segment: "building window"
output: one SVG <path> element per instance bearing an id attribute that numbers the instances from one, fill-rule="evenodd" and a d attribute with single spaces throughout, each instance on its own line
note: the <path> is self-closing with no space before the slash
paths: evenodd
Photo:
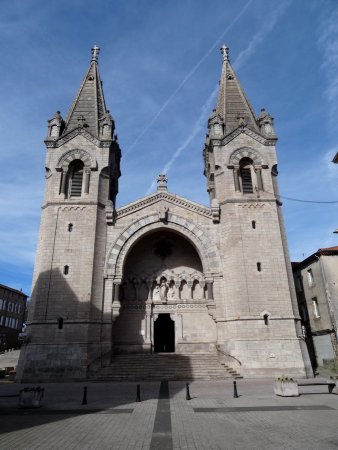
<path id="1" fill-rule="evenodd" d="M 313 297 L 315 298 L 312 298 L 313 309 L 314 317 L 315 318 L 320 318 L 320 313 L 318 304 L 317 297 Z"/>
<path id="2" fill-rule="evenodd" d="M 257 262 L 257 271 L 259 271 L 260 273 L 261 269 L 261 263 L 259 262 Z"/>
<path id="3" fill-rule="evenodd" d="M 255 229 L 256 229 L 256 221 L 252 221 L 252 228 Z"/>
<path id="4" fill-rule="evenodd" d="M 65 264 L 64 269 L 63 271 L 64 275 L 68 275 L 69 271 L 69 267 L 70 266 L 66 265 Z"/>
<path id="5" fill-rule="evenodd" d="M 68 177 L 68 198 L 79 197 L 81 197 L 82 193 L 83 170 L 84 166 L 83 162 L 78 160 L 74 160 L 69 166 Z"/>
<path id="6" fill-rule="evenodd" d="M 68 225 L 68 231 L 71 232 L 73 231 L 73 225 L 74 224 L 70 223 Z"/>
<path id="7" fill-rule="evenodd" d="M 58 328 L 59 330 L 63 329 L 64 319 L 61 317 L 57 319 L 58 323 Z"/>
<path id="8" fill-rule="evenodd" d="M 240 163 L 240 168 L 239 170 L 241 182 L 242 192 L 245 193 L 253 193 L 253 189 L 252 176 L 251 172 L 252 170 L 252 160 L 248 158 L 243 158 Z"/>
<path id="9" fill-rule="evenodd" d="M 308 283 L 309 287 L 313 286 L 314 282 L 313 273 L 312 274 L 312 269 L 308 269 L 307 272 Z"/>

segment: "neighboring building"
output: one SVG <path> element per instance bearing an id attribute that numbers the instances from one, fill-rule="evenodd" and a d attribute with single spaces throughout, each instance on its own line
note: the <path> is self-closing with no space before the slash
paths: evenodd
<path id="1" fill-rule="evenodd" d="M 301 262 L 292 264 L 296 290 L 301 318 L 306 335 L 306 341 L 308 345 L 310 357 L 314 368 L 328 362 L 333 362 L 337 357 L 338 297 L 338 246 L 334 247 L 320 249 Z"/>
<path id="2" fill-rule="evenodd" d="M 18 339 L 19 334 L 22 330 L 23 325 L 25 318 L 27 295 L 22 292 L 7 286 L 0 284 L 0 351 L 12 348 L 16 348 L 20 345 L 20 341 Z"/>
<path id="3" fill-rule="evenodd" d="M 301 328 L 286 240 L 277 183 L 276 137 L 271 116 L 264 110 L 256 117 L 230 64 L 226 47 L 222 47 L 223 63 L 217 105 L 208 122 L 209 133 L 203 150 L 204 168 L 210 200 L 210 208 L 168 192 L 166 175 L 157 178 L 157 192 L 116 209 L 115 202 L 120 174 L 120 150 L 115 131 L 115 124 L 105 104 L 98 67 L 98 48 L 94 47 L 87 73 L 65 120 L 57 113 L 48 123 L 46 167 L 46 187 L 27 329 L 27 341 L 20 356 L 18 380 L 86 379 L 96 366 L 110 365 L 113 355 L 126 354 L 174 353 L 188 364 L 191 358 L 210 356 L 231 363 L 244 376 L 272 376 L 284 374 L 303 378 L 310 364 Z M 167 378 L 176 376 L 168 371 Z M 145 371 L 148 359 L 144 356 Z"/>

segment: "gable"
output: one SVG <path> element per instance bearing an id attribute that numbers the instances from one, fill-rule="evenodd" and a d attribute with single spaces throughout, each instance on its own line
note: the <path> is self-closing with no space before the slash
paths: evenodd
<path id="1" fill-rule="evenodd" d="M 175 206 L 197 214 L 207 218 L 212 218 L 212 214 L 211 209 L 205 206 L 176 195 L 166 192 L 158 192 L 148 196 L 126 205 L 116 210 L 116 218 L 118 219 L 132 214 L 148 207 L 164 201 L 168 204 L 175 205 Z"/>

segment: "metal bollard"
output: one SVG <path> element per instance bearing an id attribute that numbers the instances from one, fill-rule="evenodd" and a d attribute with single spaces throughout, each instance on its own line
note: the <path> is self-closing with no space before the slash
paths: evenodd
<path id="1" fill-rule="evenodd" d="M 191 400 L 190 394 L 189 383 L 186 383 L 186 400 Z"/>
<path id="2" fill-rule="evenodd" d="M 234 392 L 233 396 L 234 398 L 238 398 L 239 396 L 237 392 L 237 386 L 236 381 L 233 381 Z"/>
<path id="3" fill-rule="evenodd" d="M 136 398 L 136 402 L 141 402 L 140 393 L 140 386 L 141 385 L 137 384 L 137 389 Z"/>
<path id="4" fill-rule="evenodd" d="M 87 387 L 84 387 L 83 394 L 82 406 L 83 405 L 87 405 Z"/>

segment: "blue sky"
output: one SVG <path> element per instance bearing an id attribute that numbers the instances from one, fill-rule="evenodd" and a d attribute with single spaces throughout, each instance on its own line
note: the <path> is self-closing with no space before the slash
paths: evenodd
<path id="1" fill-rule="evenodd" d="M 59 109 L 65 117 L 90 61 L 90 49 L 95 43 L 101 47 L 100 70 L 107 104 L 115 120 L 123 156 L 118 207 L 151 192 L 156 175 L 167 169 L 169 190 L 208 205 L 202 158 L 202 152 L 208 117 L 216 101 L 214 94 L 220 75 L 221 67 L 220 45 L 226 43 L 230 48 L 230 59 L 256 113 L 264 106 L 275 119 L 275 126 L 278 137 L 279 182 L 281 194 L 291 198 L 319 201 L 338 201 L 338 166 L 330 163 L 338 148 L 338 3 L 334 0 L 202 0 L 110 0 L 61 0 L 54 2 L 39 0 L 11 0 L 2 11 L 0 20 L 1 60 L 0 106 L 1 140 L 0 150 L 1 168 L 0 189 L 0 282 L 30 293 L 32 275 L 44 186 L 45 139 L 48 119 Z M 284 200 L 284 213 L 292 260 L 300 260 L 322 247 L 338 245 L 338 235 L 332 233 L 338 226 L 338 203 L 305 203 Z"/>

